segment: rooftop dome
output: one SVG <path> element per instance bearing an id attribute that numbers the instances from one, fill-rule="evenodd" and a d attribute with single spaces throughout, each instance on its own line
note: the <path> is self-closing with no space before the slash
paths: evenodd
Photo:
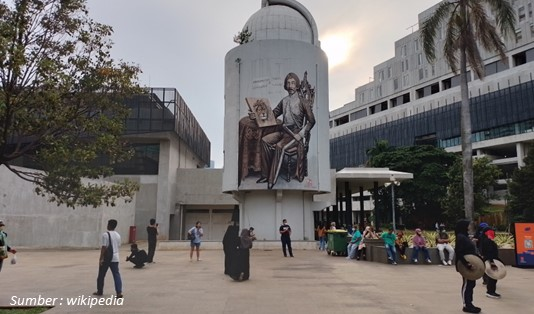
<path id="1" fill-rule="evenodd" d="M 286 5 L 285 1 L 279 1 L 283 3 L 264 6 L 250 17 L 243 28 L 243 30 L 248 30 L 251 34 L 250 41 L 263 40 L 272 40 L 280 39 L 301 41 L 316 45 L 317 43 L 317 36 L 315 22 L 307 10 L 299 4 L 294 6 L 290 6 Z"/>

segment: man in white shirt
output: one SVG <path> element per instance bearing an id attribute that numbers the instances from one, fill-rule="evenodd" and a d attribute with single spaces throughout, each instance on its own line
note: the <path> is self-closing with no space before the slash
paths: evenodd
<path id="1" fill-rule="evenodd" d="M 109 219 L 107 227 L 107 232 L 103 233 L 101 243 L 102 243 L 99 261 L 99 269 L 97 281 L 97 291 L 92 294 L 98 296 L 103 296 L 104 281 L 108 268 L 110 268 L 113 276 L 115 286 L 116 296 L 118 298 L 122 298 L 122 283 L 121 276 L 119 272 L 119 250 L 121 243 L 121 238 L 119 233 L 115 231 L 117 224 L 117 220 L 113 219 Z M 109 246 L 112 251 L 112 256 L 110 261 L 106 259 L 106 252 Z"/>

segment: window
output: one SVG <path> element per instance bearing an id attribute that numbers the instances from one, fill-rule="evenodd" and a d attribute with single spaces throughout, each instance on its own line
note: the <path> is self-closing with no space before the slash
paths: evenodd
<path id="1" fill-rule="evenodd" d="M 402 56 L 406 56 L 407 54 L 406 49 L 406 45 L 403 45 L 401 49 L 401 54 Z"/>
<path id="2" fill-rule="evenodd" d="M 387 78 L 391 78 L 392 74 L 392 68 L 389 66 L 387 69 Z"/>
<path id="3" fill-rule="evenodd" d="M 532 3 L 528 3 L 528 15 L 530 19 L 533 15 L 532 7 Z"/>
<path id="4" fill-rule="evenodd" d="M 376 97 L 379 98 L 377 97 L 382 97 L 382 90 L 381 86 L 382 85 L 376 87 Z"/>
<path id="5" fill-rule="evenodd" d="M 524 21 L 526 16 L 525 13 L 525 8 L 526 7 L 522 6 L 518 8 L 518 14 L 519 22 L 520 22 Z"/>
<path id="6" fill-rule="evenodd" d="M 362 104 L 365 100 L 365 95 L 363 91 L 361 94 L 360 92 L 360 101 Z"/>
<path id="7" fill-rule="evenodd" d="M 383 81 L 384 79 L 384 72 L 385 71 L 381 70 L 378 72 L 378 77 L 379 81 Z"/>
<path id="8" fill-rule="evenodd" d="M 424 71 L 421 67 L 421 69 L 419 69 L 419 80 L 422 80 L 424 77 Z"/>
<path id="9" fill-rule="evenodd" d="M 414 41 L 414 45 L 415 51 L 419 51 L 419 40 L 417 37 Z"/>
<path id="10" fill-rule="evenodd" d="M 393 85 L 395 91 L 396 90 L 399 88 L 398 80 L 396 77 L 393 81 Z"/>
<path id="11" fill-rule="evenodd" d="M 408 74 L 407 74 L 403 76 L 403 86 L 407 86 L 408 84 L 409 78 Z"/>
<path id="12" fill-rule="evenodd" d="M 401 72 L 404 72 L 405 70 L 405 66 L 404 61 L 401 61 Z"/>
<path id="13" fill-rule="evenodd" d="M 418 64 L 419 66 L 423 64 L 423 58 L 422 53 L 419 53 L 418 56 Z"/>
<path id="14" fill-rule="evenodd" d="M 343 116 L 339 118 L 334 120 L 335 126 L 337 126 L 345 124 L 349 122 L 349 117 L 350 116 L 347 115 Z"/>
<path id="15" fill-rule="evenodd" d="M 410 102 L 410 95 L 411 94 L 407 93 L 403 95 L 402 96 L 402 102 L 403 104 L 406 103 Z"/>
<path id="16" fill-rule="evenodd" d="M 434 76 L 435 76 L 435 65 L 432 65 L 431 68 L 431 75 Z"/>
<path id="17" fill-rule="evenodd" d="M 519 28 L 515 30 L 516 36 L 516 43 L 518 43 L 522 38 L 522 32 L 520 28 Z"/>
<path id="18" fill-rule="evenodd" d="M 405 69 L 408 70 L 409 70 L 408 61 L 408 59 L 406 59 L 405 62 Z"/>
<path id="19" fill-rule="evenodd" d="M 367 110 L 365 109 L 363 109 L 356 112 L 351 113 L 350 116 L 350 121 L 353 121 L 367 116 Z"/>

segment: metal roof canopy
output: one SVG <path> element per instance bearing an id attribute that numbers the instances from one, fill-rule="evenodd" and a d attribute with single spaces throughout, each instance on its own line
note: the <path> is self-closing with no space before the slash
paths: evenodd
<path id="1" fill-rule="evenodd" d="M 407 180 L 413 179 L 413 174 L 405 172 L 393 171 L 388 168 L 372 168 L 362 167 L 360 168 L 345 168 L 337 172 L 336 173 L 336 183 L 338 190 L 345 190 L 345 183 L 348 182 L 351 190 L 356 191 L 361 187 L 365 190 L 373 189 L 375 181 L 379 186 L 395 181 L 401 182 Z"/>

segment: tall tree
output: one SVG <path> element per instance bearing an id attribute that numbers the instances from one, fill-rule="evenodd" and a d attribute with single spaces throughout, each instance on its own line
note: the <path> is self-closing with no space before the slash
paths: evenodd
<path id="1" fill-rule="evenodd" d="M 461 104 L 461 136 L 465 217 L 469 219 L 473 218 L 474 205 L 471 124 L 468 89 L 467 68 L 468 64 L 480 79 L 484 79 L 484 64 L 479 50 L 479 46 L 490 52 L 497 52 L 502 60 L 506 63 L 505 45 L 500 36 L 511 37 L 515 36 L 515 16 L 514 11 L 509 1 L 505 0 L 444 0 L 438 6 L 436 10 L 423 24 L 421 30 L 421 35 L 424 51 L 429 62 L 434 62 L 436 58 L 436 37 L 442 25 L 446 25 L 443 53 L 444 57 L 455 74 L 459 68 L 460 74 Z M 494 18 L 487 15 L 489 9 Z"/>
<path id="2" fill-rule="evenodd" d="M 525 166 L 515 170 L 512 179 L 509 183 L 510 200 L 509 204 L 514 221 L 523 222 L 530 222 L 534 221 L 534 147 L 530 147 L 527 157 L 524 158 Z"/>
<path id="3" fill-rule="evenodd" d="M 441 205 L 442 198 L 446 197 L 449 180 L 447 176 L 447 171 L 456 158 L 454 154 L 447 152 L 442 148 L 438 148 L 428 145 L 419 145 L 421 146 L 404 147 L 387 150 L 372 156 L 370 166 L 375 167 L 388 167 L 393 170 L 413 173 L 415 179 L 403 182 L 399 187 L 395 187 L 395 196 L 403 200 L 401 212 L 406 219 L 407 225 L 423 227 L 432 225 L 437 221 L 443 221 L 443 211 Z M 382 188 L 381 195 L 385 195 L 385 199 L 377 202 L 376 206 L 382 205 L 391 211 L 391 194 L 389 194 L 390 188 Z"/>
<path id="4" fill-rule="evenodd" d="M 494 185 L 502 172 L 497 166 L 492 163 L 490 159 L 485 157 L 475 159 L 473 163 L 474 183 L 474 214 L 483 215 L 485 210 L 488 208 L 492 199 L 497 199 L 496 195 L 490 193 L 490 187 Z M 463 198 L 462 165 L 459 157 L 450 168 L 447 173 L 449 181 L 447 197 L 443 199 L 443 206 L 446 210 L 446 214 L 451 222 L 456 221 L 466 214 L 462 210 Z"/>
<path id="5" fill-rule="evenodd" d="M 36 184 L 36 194 L 49 196 L 49 200 L 72 207 L 89 205 L 96 206 L 103 204 L 113 205 L 118 197 L 130 197 L 136 189 L 136 184 L 126 181 L 110 184 L 82 183 L 82 178 L 96 179 L 112 175 L 112 164 L 130 157 L 131 153 L 121 140 L 124 124 L 128 111 L 123 102 L 125 97 L 139 91 L 136 81 L 140 71 L 138 67 L 121 61 L 117 62 L 110 57 L 112 27 L 94 22 L 89 16 L 85 0 L 14 0 L 0 2 L 0 163 L 21 178 Z M 23 159 L 41 172 L 16 167 Z"/>

